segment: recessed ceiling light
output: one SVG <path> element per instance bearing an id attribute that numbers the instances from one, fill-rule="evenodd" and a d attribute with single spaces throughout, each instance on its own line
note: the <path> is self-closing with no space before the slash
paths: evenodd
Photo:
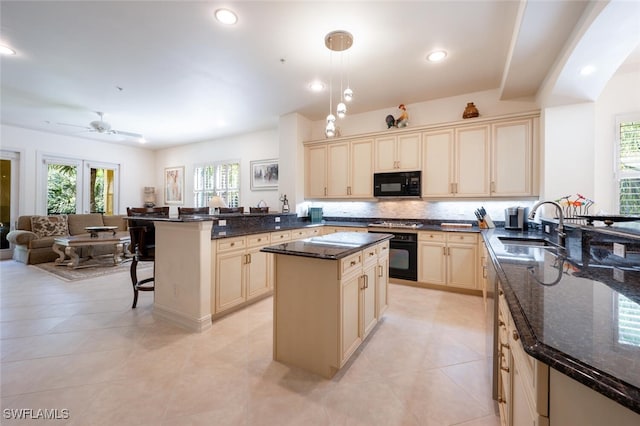
<path id="1" fill-rule="evenodd" d="M 587 76 L 595 72 L 596 70 L 596 68 L 592 65 L 587 65 L 580 70 L 580 74 L 584 76 Z"/>
<path id="2" fill-rule="evenodd" d="M 16 54 L 15 50 L 14 50 L 9 47 L 4 45 L 0 45 L 0 54 L 3 55 L 14 55 Z"/>
<path id="3" fill-rule="evenodd" d="M 431 62 L 438 62 L 442 60 L 447 56 L 447 52 L 443 50 L 432 51 L 427 57 L 427 61 L 428 60 Z"/>
<path id="4" fill-rule="evenodd" d="M 319 81 L 316 80 L 309 84 L 309 87 L 311 91 L 316 92 L 320 92 L 324 90 L 325 89 L 325 85 L 323 82 Z"/>
<path id="5" fill-rule="evenodd" d="M 215 16 L 218 21 L 226 25 L 231 25 L 235 24 L 238 20 L 237 15 L 232 11 L 228 9 L 219 9 L 215 11 Z"/>
<path id="6" fill-rule="evenodd" d="M 142 144 L 144 144 L 148 141 L 143 137 L 142 137 L 138 139 L 138 142 Z"/>

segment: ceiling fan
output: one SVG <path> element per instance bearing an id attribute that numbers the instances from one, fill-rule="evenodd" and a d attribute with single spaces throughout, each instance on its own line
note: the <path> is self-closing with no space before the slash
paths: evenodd
<path id="1" fill-rule="evenodd" d="M 61 125 L 84 128 L 86 132 L 95 133 L 111 135 L 120 135 L 129 137 L 134 138 L 143 139 L 143 135 L 136 133 L 112 129 L 110 124 L 105 121 L 103 117 L 104 113 L 98 111 L 95 113 L 99 116 L 99 120 L 91 121 L 88 126 L 82 126 L 66 123 L 58 123 L 56 124 Z"/>

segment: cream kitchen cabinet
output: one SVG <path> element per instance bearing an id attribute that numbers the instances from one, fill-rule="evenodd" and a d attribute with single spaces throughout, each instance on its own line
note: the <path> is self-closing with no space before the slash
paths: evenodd
<path id="1" fill-rule="evenodd" d="M 272 287 L 271 259 L 267 253 L 260 252 L 261 248 L 270 244 L 270 234 L 266 233 L 240 237 L 220 239 L 215 241 L 215 270 L 211 272 L 215 280 L 215 296 L 213 300 L 212 312 L 218 314 L 270 291 Z"/>
<path id="2" fill-rule="evenodd" d="M 423 142 L 423 158 L 422 162 L 423 178 L 422 197 L 478 197 L 490 195 L 490 161 L 489 150 L 490 146 L 489 131 L 489 125 L 479 125 L 461 127 L 453 129 L 444 129 L 424 132 L 422 136 Z"/>
<path id="3" fill-rule="evenodd" d="M 537 171 L 534 167 L 537 162 L 537 155 L 534 159 L 537 152 L 537 134 L 539 123 L 537 118 L 526 118 L 493 123 L 491 127 L 492 136 L 491 141 L 491 196 L 529 196 L 537 194 L 537 184 L 534 188 L 534 182 L 537 182 Z"/>
<path id="4" fill-rule="evenodd" d="M 309 238 L 322 235 L 322 227 L 314 227 L 312 228 L 305 228 L 295 229 L 290 231 L 292 240 L 297 240 Z M 279 235 L 281 234 L 276 234 Z"/>
<path id="5" fill-rule="evenodd" d="M 327 143 L 305 146 L 305 198 L 327 198 L 327 166 L 328 160 Z"/>
<path id="6" fill-rule="evenodd" d="M 389 242 L 377 245 L 378 262 L 377 263 L 376 292 L 376 318 L 380 319 L 388 307 L 388 298 L 389 268 Z"/>
<path id="7" fill-rule="evenodd" d="M 477 243 L 477 237 L 475 233 L 454 232 L 420 231 L 418 235 L 418 281 L 424 283 L 449 286 L 458 288 L 477 289 L 477 270 L 478 266 Z"/>
<path id="8" fill-rule="evenodd" d="M 338 232 L 368 232 L 367 228 L 360 227 L 336 226 L 323 226 L 322 231 L 323 235 L 325 235 Z"/>
<path id="9" fill-rule="evenodd" d="M 374 172 L 380 172 L 409 171 L 421 170 L 421 136 L 420 132 L 384 136 L 375 137 L 375 153 Z"/>
<path id="10" fill-rule="evenodd" d="M 373 156 L 374 150 L 373 139 L 362 138 L 340 142 L 308 145 L 305 148 L 305 198 L 371 198 L 373 194 Z"/>
<path id="11" fill-rule="evenodd" d="M 339 143 L 331 143 L 327 145 L 328 152 L 327 175 L 327 198 L 346 198 L 350 197 L 359 198 L 369 198 L 373 196 L 373 139 L 358 139 Z"/>

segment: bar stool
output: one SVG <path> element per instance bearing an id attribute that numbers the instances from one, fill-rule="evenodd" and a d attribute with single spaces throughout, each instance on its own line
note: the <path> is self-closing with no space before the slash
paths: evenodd
<path id="1" fill-rule="evenodd" d="M 155 291 L 155 233 L 147 226 L 130 226 L 129 229 L 131 240 L 131 250 L 133 254 L 132 262 L 130 268 L 130 274 L 133 286 L 134 296 L 132 308 L 136 308 L 139 291 Z M 137 266 L 139 262 L 154 262 L 153 269 L 153 273 L 152 277 L 138 280 L 137 273 Z"/>

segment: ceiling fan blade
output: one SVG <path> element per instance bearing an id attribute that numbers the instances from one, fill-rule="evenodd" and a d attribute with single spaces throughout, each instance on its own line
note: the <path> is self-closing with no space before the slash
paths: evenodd
<path id="1" fill-rule="evenodd" d="M 143 138 L 143 135 L 136 133 L 129 132 L 116 130 L 111 131 L 115 134 L 126 136 L 134 138 Z"/>
<path id="2" fill-rule="evenodd" d="M 65 126 L 76 127 L 86 129 L 88 130 L 89 128 L 86 126 L 77 125 L 73 124 L 65 123 L 57 123 L 55 124 Z"/>

